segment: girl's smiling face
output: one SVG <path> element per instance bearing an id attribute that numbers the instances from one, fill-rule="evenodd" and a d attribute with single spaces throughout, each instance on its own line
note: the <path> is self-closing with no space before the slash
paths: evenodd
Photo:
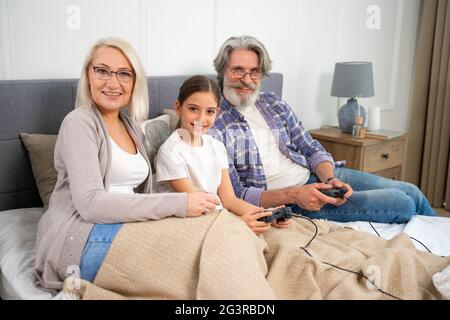
<path id="1" fill-rule="evenodd" d="M 201 135 L 207 132 L 214 124 L 218 111 L 219 111 L 218 102 L 212 92 L 196 92 L 189 96 L 181 105 L 179 101 L 175 101 L 175 109 L 181 120 L 180 128 L 187 130 L 191 135 L 191 137 L 195 137 L 195 135 Z"/>

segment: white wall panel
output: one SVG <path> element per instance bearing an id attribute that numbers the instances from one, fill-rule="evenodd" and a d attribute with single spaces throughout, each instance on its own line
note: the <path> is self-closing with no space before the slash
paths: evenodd
<path id="1" fill-rule="evenodd" d="M 95 40 L 107 36 L 118 36 L 127 39 L 138 51 L 149 75 L 160 75 L 214 73 L 212 61 L 223 41 L 233 35 L 250 34 L 260 39 L 266 46 L 274 62 L 272 71 L 284 73 L 284 99 L 291 105 L 306 127 L 311 129 L 325 125 L 336 125 L 337 99 L 330 96 L 334 64 L 340 61 L 363 60 L 372 61 L 374 65 L 375 97 L 361 100 L 363 105 L 383 107 L 382 126 L 388 129 L 405 130 L 409 108 L 420 0 L 197 0 L 193 1 L 177 0 L 0 0 L 0 79 L 72 78 L 79 76 L 82 63 L 88 49 Z M 367 29 L 367 8 L 372 5 L 379 7 L 381 16 L 381 28 L 372 30 Z M 72 14 L 66 10 L 74 4 L 80 11 L 80 29 L 70 29 L 67 24 Z"/>
<path id="2" fill-rule="evenodd" d="M 399 48 L 398 55 L 398 64 L 396 68 L 396 77 L 392 86 L 395 90 L 391 91 L 393 108 L 382 113 L 381 122 L 384 127 L 396 130 L 408 130 L 408 118 L 411 103 L 416 45 L 419 21 L 420 1 L 408 1 L 404 2 L 403 11 L 403 17 L 401 27 L 402 31 L 396 44 Z"/>
<path id="3" fill-rule="evenodd" d="M 373 63 L 374 73 L 374 77 L 375 97 L 361 100 L 363 105 L 376 105 L 385 108 L 392 108 L 391 92 L 395 90 L 395 84 L 398 66 L 398 52 L 397 39 L 398 31 L 400 31 L 402 15 L 399 5 L 403 0 L 398 1 L 386 0 L 346 0 L 346 10 L 348 18 L 344 25 L 343 34 L 342 59 L 350 61 L 369 61 Z M 370 15 L 366 10 L 370 5 L 375 5 L 379 7 L 381 11 L 381 29 L 368 29 L 366 22 Z"/>
<path id="4" fill-rule="evenodd" d="M 130 0 L 125 3 L 119 0 L 98 0 L 94 1 L 84 0 L 73 1 L 69 0 L 41 0 L 37 1 L 19 0 L 10 1 L 11 44 L 13 52 L 14 78 L 18 79 L 39 78 L 58 78 L 79 77 L 81 66 L 88 49 L 97 39 L 107 36 L 117 36 L 126 38 L 133 45 L 139 48 L 139 22 L 135 15 L 139 10 L 139 0 Z M 71 15 L 66 9 L 75 4 L 79 8 L 80 24 L 80 29 L 71 29 L 67 26 L 67 22 Z"/>
<path id="5" fill-rule="evenodd" d="M 9 1 L 5 0 L 0 0 L 0 79 L 11 79 L 12 77 L 13 64 L 12 61 L 12 48 L 10 44 L 10 37 L 11 35 L 9 13 Z"/>
<path id="6" fill-rule="evenodd" d="M 324 124 L 337 125 L 337 100 L 330 95 L 334 66 L 338 60 L 340 48 L 342 21 L 342 0 L 318 0 L 314 1 L 300 0 L 297 15 L 297 53 L 298 67 L 291 71 L 298 74 L 298 80 L 296 84 L 297 101 L 296 112 L 300 117 L 307 128 L 319 127 Z"/>
<path id="7" fill-rule="evenodd" d="M 177 0 L 167 0 L 163 1 L 155 0 L 151 0 L 147 2 L 147 20 L 146 24 L 147 32 L 147 62 L 148 74 L 153 75 L 170 75 L 181 74 L 212 73 L 213 69 L 212 65 L 213 55 L 214 23 L 214 8 L 215 2 L 210 0 L 197 0 L 193 1 Z"/>
<path id="8" fill-rule="evenodd" d="M 297 1 L 293 0 L 266 0 L 262 1 L 258 0 L 249 0 L 245 1 L 237 0 L 218 0 L 217 35 L 216 52 L 223 42 L 231 36 L 247 35 L 251 35 L 262 41 L 269 52 L 270 56 L 273 61 L 273 71 L 283 73 L 285 78 L 284 89 L 284 99 L 295 106 L 296 98 L 296 85 L 297 75 L 295 71 L 295 66 L 297 62 L 295 39 L 296 39 L 296 13 Z"/>

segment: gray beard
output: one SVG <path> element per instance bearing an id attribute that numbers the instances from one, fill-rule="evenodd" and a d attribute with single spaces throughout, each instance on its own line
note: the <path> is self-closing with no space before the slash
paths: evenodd
<path id="1" fill-rule="evenodd" d="M 257 88 L 253 93 L 245 95 L 238 95 L 230 85 L 230 83 L 227 78 L 228 77 L 224 77 L 223 95 L 226 100 L 236 107 L 246 107 L 251 106 L 255 104 L 259 96 L 260 91 L 260 87 Z"/>

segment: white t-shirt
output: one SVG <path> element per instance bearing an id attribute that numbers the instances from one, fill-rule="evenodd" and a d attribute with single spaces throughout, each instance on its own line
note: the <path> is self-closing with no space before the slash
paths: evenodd
<path id="1" fill-rule="evenodd" d="M 173 192 L 169 184 L 165 181 L 186 178 L 190 179 L 199 191 L 213 194 L 217 196 L 217 190 L 221 183 L 222 169 L 228 169 L 228 162 L 227 153 L 224 145 L 215 139 L 207 135 L 202 135 L 202 146 L 192 146 L 182 141 L 176 129 L 161 147 L 155 159 L 156 177 L 158 184 L 158 192 Z"/>
<path id="2" fill-rule="evenodd" d="M 114 140 L 110 137 L 111 151 L 111 162 L 110 185 L 109 192 L 116 193 L 134 193 L 134 189 L 142 183 L 147 177 L 149 173 L 149 168 L 147 163 L 138 149 L 136 154 L 131 154 L 125 151 L 116 144 Z"/>
<path id="3" fill-rule="evenodd" d="M 292 161 L 292 159 L 282 154 L 276 141 L 274 134 L 260 112 L 255 105 L 243 107 L 235 107 L 243 115 L 249 126 L 256 143 L 263 166 L 267 185 L 267 190 L 272 190 L 284 188 L 296 185 L 304 185 L 308 180 L 310 176 L 310 170 Z"/>

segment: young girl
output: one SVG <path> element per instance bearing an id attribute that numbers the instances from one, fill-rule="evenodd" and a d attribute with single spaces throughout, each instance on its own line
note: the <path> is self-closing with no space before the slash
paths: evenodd
<path id="1" fill-rule="evenodd" d="M 256 234 L 262 234 L 270 228 L 270 224 L 256 220 L 262 217 L 269 216 L 269 212 L 262 212 L 263 208 L 257 207 L 236 197 L 229 177 L 227 152 L 223 144 L 205 133 L 212 127 L 219 111 L 220 91 L 215 82 L 204 76 L 194 76 L 185 81 L 181 87 L 178 98 L 173 106 L 180 117 L 180 122 L 178 127 L 160 148 L 155 159 L 156 175 L 159 186 L 160 192 L 172 191 L 179 192 L 195 192 L 200 191 L 210 193 L 219 197 L 221 204 L 216 209 L 225 208 L 241 217 Z M 278 227 L 286 227 L 283 223 L 275 224 Z"/>

